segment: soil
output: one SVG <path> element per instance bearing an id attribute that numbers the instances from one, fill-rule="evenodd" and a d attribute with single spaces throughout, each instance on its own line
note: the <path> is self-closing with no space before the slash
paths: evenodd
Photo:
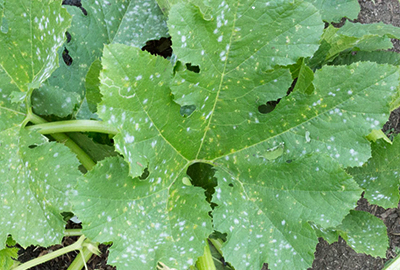
<path id="1" fill-rule="evenodd" d="M 385 223 L 390 242 L 390 246 L 386 254 L 386 258 L 374 258 L 368 255 L 362 254 L 358 254 L 348 246 L 344 240 L 340 238 L 338 242 L 329 244 L 321 238 L 316 248 L 315 257 L 312 267 L 307 270 L 355 270 L 359 269 L 366 270 L 378 270 L 384 267 L 385 262 L 396 256 L 396 251 L 400 246 L 400 207 L 391 209 L 384 209 L 375 205 L 370 205 L 366 199 L 362 198 L 358 202 L 357 210 L 361 210 L 369 212 L 379 218 Z M 398 0 L 358 0 L 361 7 L 361 12 L 355 22 L 368 23 L 382 22 L 400 27 L 400 5 Z M 20 248 L 18 261 L 25 262 L 71 244 L 78 239 L 76 237 L 65 237 L 60 245 L 51 246 L 47 248 L 31 246 L 25 249 Z M 57 269 L 62 270 L 67 269 L 76 256 L 78 252 L 72 252 L 30 269 L 35 270 L 52 270 Z M 108 250 L 109 246 L 100 244 L 101 256 L 93 256 L 87 264 L 89 269 L 106 270 L 115 270 L 116 268 L 107 264 Z M 400 132 L 400 107 L 391 113 L 389 120 L 384 126 L 383 131 L 390 137 Z M 143 49 L 153 53 L 159 53 L 159 48 L 164 46 L 154 41 L 149 43 Z M 81 6 L 80 0 L 64 0 L 62 4 L 75 5 L 81 8 L 83 13 L 87 12 Z M 400 41 L 393 40 L 394 46 L 393 51 L 400 53 Z M 80 225 L 69 222 L 66 228 L 79 228 Z M 261 270 L 267 270 L 268 267 L 266 263 Z M 162 43 L 169 42 L 169 39 L 164 39 Z"/>

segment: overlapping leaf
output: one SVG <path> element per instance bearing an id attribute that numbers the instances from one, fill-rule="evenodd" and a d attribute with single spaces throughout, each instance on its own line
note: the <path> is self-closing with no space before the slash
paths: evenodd
<path id="1" fill-rule="evenodd" d="M 388 49 L 394 47 L 390 39 L 393 38 L 400 39 L 400 32 L 399 28 L 391 25 L 387 25 L 382 23 L 368 24 L 352 23 L 348 21 L 340 28 L 336 28 L 331 25 L 324 30 L 321 42 L 321 46 L 311 60 L 311 63 L 323 64 L 325 60 L 331 60 L 341 52 L 353 48 L 357 50 L 371 51 Z M 313 68 L 315 64 L 310 64 Z"/>
<path id="2" fill-rule="evenodd" d="M 365 253 L 375 257 L 379 256 L 383 258 L 386 256 L 386 251 L 389 245 L 389 240 L 387 234 L 387 229 L 383 221 L 367 212 L 361 211 L 352 211 L 346 217 L 338 228 L 341 232 L 340 235 L 346 240 L 347 244 L 353 248 L 357 253 Z"/>
<path id="3" fill-rule="evenodd" d="M 56 53 L 58 49 L 64 42 L 64 33 L 70 23 L 70 17 L 62 7 L 60 1 L 44 0 L 39 1 L 27 0 L 18 0 L 14 1 L 5 1 L 4 16 L 7 21 L 7 29 L 3 29 L 0 33 L 0 64 L 20 90 L 25 92 L 30 88 L 37 88 L 41 83 L 47 79 L 56 68 L 58 64 Z"/>
<path id="4" fill-rule="evenodd" d="M 79 174 L 77 169 L 78 163 L 77 159 L 65 146 L 47 142 L 47 139 L 36 133 L 30 133 L 20 128 L 26 116 L 25 103 L 20 104 L 26 96 L 19 94 L 40 85 L 51 73 L 57 66 L 57 50 L 64 40 L 64 33 L 69 24 L 70 17 L 61 7 L 61 3 L 53 1 L 24 1 L 9 1 L 5 3 L 4 17 L 7 21 L 7 31 L 0 32 L 0 63 L 2 67 L 0 71 L 0 116 L 0 165 L 1 169 L 0 182 L 1 189 L 0 198 L 2 205 L 0 209 L 0 224 L 1 240 L 10 233 L 22 245 L 36 244 L 49 245 L 60 241 L 64 227 L 60 212 L 69 211 L 71 207 L 67 198 Z M 0 247 L 5 246 L 3 240 Z"/>
<path id="5" fill-rule="evenodd" d="M 392 66 L 373 63 L 357 63 L 349 66 L 325 67 L 315 73 L 314 91 L 308 94 L 301 90 L 284 97 L 291 82 L 290 71 L 282 66 L 296 63 L 302 57 L 310 57 L 317 49 L 323 26 L 316 9 L 308 3 L 287 1 L 240 3 L 232 1 L 211 2 L 211 19 L 205 19 L 199 8 L 190 4 L 176 4 L 170 11 L 169 27 L 173 42 L 173 48 L 179 60 L 198 67 L 199 73 L 188 70 L 177 70 L 174 76 L 169 61 L 149 55 L 135 48 L 118 45 L 107 46 L 102 59 L 101 88 L 103 100 L 98 109 L 99 116 L 120 131 L 114 138 L 116 148 L 128 164 L 122 169 L 111 160 L 104 163 L 79 188 L 79 193 L 75 200 L 77 214 L 88 226 L 86 233 L 96 240 L 113 241 L 116 249 L 111 251 L 112 262 L 124 269 L 129 266 L 152 267 L 157 260 L 165 260 L 163 248 L 158 253 L 151 250 L 142 261 L 137 252 L 132 250 L 134 241 L 144 241 L 128 223 L 145 221 L 131 201 L 142 206 L 143 213 L 148 213 L 152 204 L 158 205 L 194 194 L 190 203 L 181 201 L 161 214 L 171 225 L 162 229 L 169 237 L 171 228 L 179 227 L 179 222 L 193 223 L 199 228 L 202 219 L 206 227 L 198 233 L 190 227 L 183 237 L 194 238 L 198 242 L 184 243 L 171 238 L 165 244 L 186 252 L 179 255 L 172 251 L 171 266 L 182 268 L 199 255 L 198 249 L 207 234 L 209 220 L 203 216 L 207 209 L 195 186 L 182 188 L 188 166 L 197 162 L 213 164 L 218 182 L 213 201 L 218 204 L 213 214 L 215 229 L 228 234 L 228 239 L 223 248 L 224 256 L 237 269 L 258 269 L 266 261 L 272 269 L 302 269 L 310 266 L 317 238 L 308 221 L 325 228 L 339 225 L 348 212 L 353 208 L 362 191 L 341 166 L 358 166 L 370 158 L 370 144 L 364 137 L 384 123 L 388 115 L 390 102 L 399 83 L 398 69 Z M 117 173 L 124 173 L 123 180 L 108 189 L 110 201 L 89 186 L 100 177 L 100 171 L 115 181 Z M 277 98 L 282 98 L 275 110 L 268 114 L 258 112 L 258 106 Z M 149 240 L 135 245 L 153 248 L 158 234 L 148 237 L 153 228 L 147 228 L 142 230 Z M 134 194 L 123 193 L 120 201 L 113 195 L 124 184 L 136 190 Z M 104 216 L 92 217 L 86 209 L 92 207 L 105 209 Z M 181 116 L 181 106 L 196 106 L 191 116 Z M 193 222 L 193 206 L 198 207 L 201 218 Z M 192 255 L 185 253 L 194 247 Z M 127 178 L 128 171 L 133 180 Z"/>
<path id="6" fill-rule="evenodd" d="M 305 0 L 309 2 L 319 9 L 323 20 L 329 22 L 339 22 L 343 17 L 347 17 L 349 19 L 356 19 L 360 11 L 360 6 L 357 0 L 342 0 L 336 1 L 314 0 Z"/>
<path id="7" fill-rule="evenodd" d="M 399 140 L 396 136 L 392 146 L 383 140 L 379 140 L 372 145 L 372 158 L 362 167 L 349 169 L 348 172 L 354 176 L 354 178 L 357 182 L 365 191 L 364 197 L 372 204 L 376 204 L 385 208 L 393 208 L 397 207 L 400 198 L 399 191 L 400 179 L 399 156 L 400 151 L 399 148 Z"/>
<path id="8" fill-rule="evenodd" d="M 3 249 L 0 249 L 0 268 L 3 269 L 11 269 L 11 267 L 17 265 L 16 259 L 18 258 L 18 254 L 19 248 L 15 247 L 16 243 L 11 237 L 7 237 L 7 247 Z"/>
<path id="9" fill-rule="evenodd" d="M 62 60 L 61 51 L 60 52 L 60 66 L 42 88 L 34 93 L 34 108 L 37 113 L 46 115 L 53 114 L 62 117 L 69 115 L 74 111 L 76 106 L 81 105 L 85 96 L 85 79 L 88 71 L 93 62 L 101 56 L 104 44 L 108 44 L 114 42 L 140 47 L 144 46 L 146 41 L 150 39 L 156 39 L 167 35 L 167 31 L 165 18 L 154 0 L 139 1 L 139 0 L 108 1 L 100 0 L 99 1 L 91 0 L 82 3 L 86 13 L 85 15 L 80 8 L 69 6 L 68 9 L 69 13 L 73 15 L 73 19 L 71 27 L 68 31 L 71 36 L 71 42 L 64 44 L 72 60 L 70 67 Z M 69 99 L 69 104 L 64 101 Z M 60 94 L 65 98 L 59 98 Z"/>
<path id="10" fill-rule="evenodd" d="M 105 242 L 112 240 L 113 244 L 108 261 L 120 269 L 155 269 L 159 260 L 170 267 L 186 269 L 195 262 L 197 257 L 202 255 L 206 238 L 211 232 L 210 218 L 208 214 L 210 208 L 204 199 L 204 191 L 200 188 L 189 187 L 182 184 L 182 179 L 185 175 L 185 159 L 168 155 L 167 149 L 165 149 L 165 162 L 159 164 L 155 170 L 149 169 L 150 173 L 146 179 L 128 177 L 129 165 L 120 158 L 111 158 L 101 162 L 96 168 L 87 174 L 78 187 L 79 193 L 75 201 L 74 211 L 83 222 L 85 235 L 96 241 Z"/>
<path id="11" fill-rule="evenodd" d="M 383 221 L 367 212 L 351 210 L 349 214 L 344 219 L 340 225 L 334 228 L 321 229 L 323 228 L 314 224 L 313 226 L 318 237 L 322 237 L 330 244 L 338 241 L 339 236 L 343 238 L 347 243 L 350 246 L 358 253 L 364 253 L 376 257 L 378 256 L 385 257 L 389 242 L 387 234 L 387 229 Z"/>
<path id="12" fill-rule="evenodd" d="M 2 236 L 12 234 L 15 240 L 23 246 L 37 244 L 46 246 L 59 242 L 63 236 L 64 227 L 65 223 L 60 213 L 72 210 L 69 202 L 69 198 L 76 183 L 76 179 L 80 174 L 78 170 L 78 160 L 65 146 L 54 142 L 48 143 L 46 139 L 36 132 L 30 133 L 19 127 L 6 129 L 0 133 L 0 174 L 1 191 L 0 198 L 2 205 L 0 212 L 0 231 Z"/>

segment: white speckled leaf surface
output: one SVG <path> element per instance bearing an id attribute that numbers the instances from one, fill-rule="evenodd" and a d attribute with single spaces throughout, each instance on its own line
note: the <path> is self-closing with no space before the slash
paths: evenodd
<path id="1" fill-rule="evenodd" d="M 362 168 L 354 168 L 348 169 L 348 171 L 365 191 L 364 197 L 372 204 L 376 204 L 384 208 L 393 208 L 397 207 L 400 197 L 399 193 L 400 177 L 399 158 L 400 151 L 399 147 L 400 147 L 399 139 L 395 136 L 392 146 L 383 140 L 379 140 L 375 143 L 372 144 L 372 157 Z"/>
<path id="2" fill-rule="evenodd" d="M 17 0 L 5 2 L 4 15 L 3 20 L 7 19 L 7 28 L 0 30 L 0 64 L 20 90 L 26 92 L 29 88 L 37 88 L 42 82 L 46 80 L 57 67 L 58 61 L 56 52 L 63 43 L 65 38 L 64 32 L 70 24 L 70 17 L 62 7 L 60 1 L 46 0 Z"/>
<path id="3" fill-rule="evenodd" d="M 107 263 L 115 265 L 120 269 L 156 269 L 157 262 L 161 261 L 172 267 L 186 269 L 196 262 L 197 257 L 202 255 L 207 236 L 212 232 L 211 219 L 208 213 L 211 209 L 204 198 L 204 190 L 200 188 L 185 186 L 182 182 L 185 172 L 185 160 L 166 155 L 165 162 L 161 163 L 156 169 L 149 169 L 150 173 L 147 179 L 132 178 L 128 175 L 129 165 L 121 158 L 109 158 L 102 162 L 82 179 L 78 186 L 79 193 L 74 202 L 74 210 L 83 224 L 85 235 L 100 242 L 114 241 Z M 93 216 L 94 212 L 99 214 Z"/>
<path id="4" fill-rule="evenodd" d="M 1 205 L 0 210 L 0 227 L 1 237 L 12 234 L 17 242 L 24 247 L 32 244 L 36 245 L 47 246 L 61 242 L 63 235 L 65 223 L 60 213 L 71 211 L 69 199 L 74 190 L 77 178 L 80 174 L 78 170 L 79 163 L 75 156 L 64 145 L 51 142 L 36 132 L 30 133 L 19 127 L 14 127 L 0 132 L 0 185 L 1 189 L 0 196 Z M 1 243 L 1 247 L 6 243 Z"/>
<path id="5" fill-rule="evenodd" d="M 90 67 L 95 60 L 101 57 L 104 44 L 109 44 L 114 42 L 141 47 L 150 39 L 156 39 L 167 35 L 166 19 L 154 0 L 115 0 L 111 1 L 101 0 L 82 1 L 82 5 L 88 14 L 86 16 L 79 7 L 67 6 L 68 12 L 73 16 L 72 25 L 68 30 L 72 40 L 64 45 L 72 59 L 72 64 L 68 67 L 62 59 L 62 49 L 59 53 L 60 67 L 52 75 L 43 87 L 35 92 L 33 97 L 34 107 L 37 113 L 48 115 L 52 114 L 63 117 L 73 113 L 77 106 L 81 106 L 85 93 L 85 79 Z M 58 98 L 59 94 L 65 97 L 62 99 Z"/>
<path id="6" fill-rule="evenodd" d="M 177 60 L 200 67 L 199 74 L 182 68 L 174 71 L 169 61 L 143 52 L 137 48 L 114 44 L 105 47 L 102 60 L 101 85 L 102 101 L 97 108 L 99 116 L 120 131 L 114 138 L 116 150 L 124 156 L 126 164 L 114 158 L 102 163 L 78 187 L 78 195 L 74 200 L 75 212 L 87 227 L 85 231 L 93 240 L 113 241 L 110 256 L 112 263 L 121 269 L 153 269 L 158 260 L 170 267 L 184 269 L 202 253 L 203 242 L 210 230 L 211 220 L 206 218 L 207 204 L 196 187 L 182 185 L 189 165 L 198 162 L 214 165 L 218 182 L 213 200 L 218 206 L 213 211 L 214 229 L 227 234 L 227 242 L 223 245 L 224 258 L 237 269 L 258 269 L 267 261 L 271 269 L 304 269 L 311 265 L 317 237 L 308 221 L 325 228 L 338 225 L 357 201 L 362 191 L 355 182 L 342 168 L 361 164 L 370 158 L 370 145 L 365 136 L 382 125 L 387 118 L 391 99 L 399 83 L 398 68 L 391 66 L 365 62 L 348 66 L 324 67 L 314 74 L 314 92 L 308 94 L 300 90 L 286 96 L 286 92 L 291 83 L 290 71 L 284 66 L 295 63 L 302 57 L 309 57 L 317 50 L 323 27 L 321 17 L 313 6 L 305 2 L 278 1 L 274 2 L 256 1 L 216 1 L 211 4 L 210 18 L 205 19 L 199 8 L 190 4 L 177 4 L 172 7 L 168 23 Z M 258 112 L 258 106 L 282 97 L 276 109 L 267 115 Z M 109 176 L 100 181 L 107 182 L 107 194 L 99 196 L 97 188 L 90 188 L 100 177 L 101 173 Z M 189 116 L 182 116 L 179 109 L 186 105 L 194 105 L 197 109 Z M 100 216 L 92 216 L 86 209 L 105 209 Z M 169 226 L 155 228 L 151 225 L 160 222 L 160 216 Z M 149 173 L 146 179 L 139 179 L 146 167 Z M 182 236 L 174 235 L 174 228 L 182 228 Z M 138 236 L 137 224 L 147 224 L 141 230 Z M 171 250 L 172 246 L 183 253 Z M 170 257 L 165 257 L 167 247 Z M 293 20 L 286 20 L 289 13 Z M 120 191 L 121 198 L 114 197 Z M 141 251 L 148 255 L 140 257 Z M 190 224 L 187 230 L 182 225 Z M 307 44 L 303 39 L 307 35 Z"/>
<path id="7" fill-rule="evenodd" d="M 346 216 L 338 226 L 329 228 L 323 228 L 313 223 L 313 227 L 318 237 L 322 237 L 330 244 L 337 242 L 340 235 L 346 242 L 350 246 L 358 253 L 364 253 L 376 257 L 384 257 L 389 246 L 389 241 L 385 225 L 382 220 L 367 212 L 363 211 L 350 210 L 349 214 Z"/>
<path id="8" fill-rule="evenodd" d="M 389 246 L 389 241 L 387 233 L 387 228 L 382 220 L 368 212 L 351 210 L 349 214 L 345 218 L 337 229 L 341 231 L 342 238 L 358 253 L 363 253 L 371 255 L 371 256 L 384 258 L 386 256 L 386 252 Z"/>
<path id="9" fill-rule="evenodd" d="M 72 210 L 68 198 L 68 192 L 72 192 L 79 172 L 77 159 L 64 145 L 48 142 L 47 139 L 35 132 L 29 133 L 21 127 L 26 115 L 25 102 L 12 102 L 12 98 L 17 96 L 24 98 L 20 93 L 36 87 L 48 77 L 57 65 L 57 49 L 63 43 L 65 30 L 70 25 L 70 16 L 62 9 L 59 1 L 26 1 L 5 1 L 4 17 L 7 21 L 7 29 L 2 29 L 0 36 L 0 84 L 0 199 L 1 203 L 0 212 L 0 224 L 1 240 L 11 233 L 21 246 L 33 244 L 39 244 L 45 246 L 57 243 L 62 239 L 65 222 L 59 213 Z M 4 247 L 5 241 L 0 242 L 0 248 Z"/>

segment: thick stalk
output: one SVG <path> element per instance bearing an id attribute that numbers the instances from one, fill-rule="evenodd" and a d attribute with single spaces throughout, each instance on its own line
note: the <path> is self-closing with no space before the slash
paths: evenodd
<path id="1" fill-rule="evenodd" d="M 196 266 L 198 270 L 216 270 L 216 269 L 210 249 L 208 241 L 208 238 L 206 241 L 206 245 L 204 248 L 204 254 L 200 257 L 199 257 L 197 261 Z"/>
<path id="2" fill-rule="evenodd" d="M 84 267 L 86 268 L 86 264 L 89 260 L 93 254 L 89 249 L 85 247 L 81 251 L 75 258 L 68 268 L 66 269 L 69 270 L 82 270 L 83 266 Z"/>
<path id="3" fill-rule="evenodd" d="M 67 270 L 81 270 L 84 266 L 86 270 L 87 269 L 87 265 L 86 264 L 92 256 L 93 254 L 100 255 L 100 252 L 98 248 L 99 243 L 93 243 L 89 240 L 87 238 L 83 244 L 83 248 L 80 250 L 80 254 L 78 254 Z"/>
<path id="4" fill-rule="evenodd" d="M 32 126 L 26 127 L 29 129 L 33 129 L 38 131 L 39 133 L 44 134 L 62 133 L 71 132 L 93 132 L 110 134 L 114 135 L 118 133 L 116 129 L 101 121 L 91 120 L 72 120 L 68 121 L 60 121 L 48 123 L 38 124 Z"/>
<path id="5" fill-rule="evenodd" d="M 29 261 L 14 268 L 13 270 L 26 270 L 46 262 L 55 259 L 55 258 L 68 253 L 72 251 L 79 250 L 81 250 L 83 246 L 82 245 L 85 239 L 85 236 L 81 236 L 74 244 L 68 246 L 55 251 L 42 256 Z"/>
<path id="6" fill-rule="evenodd" d="M 65 134 L 61 133 L 55 133 L 51 135 L 55 140 L 64 144 L 74 152 L 77 156 L 77 157 L 82 164 L 88 171 L 92 169 L 95 165 L 95 163 L 85 151 L 84 151 L 73 141 Z M 47 121 L 40 117 L 32 113 L 27 117 L 29 121 L 37 125 L 47 123 Z"/>

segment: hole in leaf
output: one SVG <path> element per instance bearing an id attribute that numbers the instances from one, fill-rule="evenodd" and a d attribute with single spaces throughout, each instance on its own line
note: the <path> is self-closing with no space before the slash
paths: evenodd
<path id="1" fill-rule="evenodd" d="M 31 149 L 36 148 L 38 146 L 36 145 L 29 145 L 28 147 Z"/>
<path id="2" fill-rule="evenodd" d="M 286 160 L 286 163 L 291 163 L 293 161 L 291 160 Z"/>
<path id="3" fill-rule="evenodd" d="M 267 114 L 273 111 L 278 103 L 279 103 L 280 99 L 279 99 L 275 101 L 269 101 L 265 104 L 263 104 L 258 107 L 258 111 L 263 114 Z"/>
<path id="4" fill-rule="evenodd" d="M 147 41 L 145 46 L 143 48 L 142 46 L 142 51 L 146 51 L 152 54 L 153 55 L 159 55 L 165 58 L 171 57 L 172 53 L 172 42 L 170 37 L 167 38 L 163 37 L 158 40 L 151 40 Z"/>
<path id="5" fill-rule="evenodd" d="M 62 55 L 64 61 L 67 66 L 71 66 L 71 65 L 73 61 L 73 60 L 69 54 L 69 51 L 65 48 Z"/>
<path id="6" fill-rule="evenodd" d="M 195 111 L 196 107 L 195 105 L 184 105 L 186 106 L 181 106 L 180 111 L 181 116 L 186 117 L 184 118 L 188 117 Z"/>
<path id="7" fill-rule="evenodd" d="M 273 111 L 279 103 L 281 100 L 281 98 L 280 98 L 276 100 L 269 101 L 265 104 L 263 104 L 258 107 L 258 111 L 263 114 L 267 114 Z M 293 90 L 296 84 L 297 80 L 297 78 L 296 78 L 288 89 L 286 93 L 286 96 L 289 96 L 290 93 L 294 91 Z"/>
<path id="8" fill-rule="evenodd" d="M 61 214 L 63 218 L 64 221 L 66 222 L 71 219 L 74 215 L 72 212 L 62 212 Z"/>
<path id="9" fill-rule="evenodd" d="M 191 63 L 186 63 L 186 68 L 190 71 L 197 73 L 201 72 L 200 71 L 200 70 L 199 66 L 191 65 Z"/>
<path id="10" fill-rule="evenodd" d="M 88 15 L 86 9 L 81 6 L 80 7 L 80 8 L 84 15 L 87 16 Z"/>
<path id="11" fill-rule="evenodd" d="M 213 208 L 216 205 L 213 203 L 211 203 L 212 195 L 215 191 L 215 187 L 217 186 L 217 180 L 214 176 L 215 171 L 211 165 L 204 163 L 195 163 L 191 165 L 190 165 L 187 170 L 187 175 L 191 178 L 191 182 L 193 186 L 196 186 L 201 187 L 205 190 L 206 200 L 210 203 Z"/>
<path id="12" fill-rule="evenodd" d="M 149 174 L 148 168 L 145 168 L 141 176 L 139 176 L 140 181 L 141 180 L 144 180 L 148 178 Z"/>
<path id="13" fill-rule="evenodd" d="M 77 6 L 77 7 L 81 6 L 81 0 L 63 0 L 62 3 L 64 5 L 68 5 Z"/>
<path id="14" fill-rule="evenodd" d="M 85 16 L 87 16 L 87 12 L 82 6 L 81 0 L 63 0 L 62 3 L 64 5 L 69 5 L 79 7 Z"/>
<path id="15" fill-rule="evenodd" d="M 231 183 L 228 185 L 231 187 L 235 186 Z"/>
<path id="16" fill-rule="evenodd" d="M 71 36 L 69 32 L 66 32 L 67 42 L 68 44 L 70 42 L 72 37 Z"/>

